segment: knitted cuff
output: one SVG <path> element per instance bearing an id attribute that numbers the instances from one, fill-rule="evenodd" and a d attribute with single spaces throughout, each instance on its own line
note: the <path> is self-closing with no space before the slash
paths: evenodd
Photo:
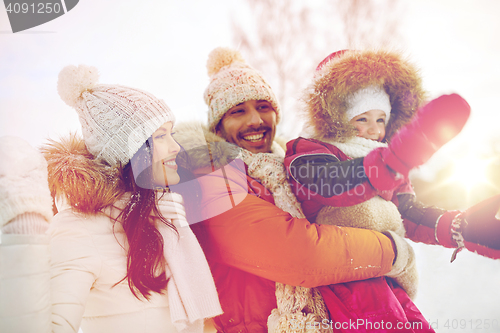
<path id="1" fill-rule="evenodd" d="M 20 215 L 19 215 L 6 224 L 1 230 L 3 234 L 45 234 L 48 228 L 49 224 L 47 220 L 41 214 L 37 213 L 25 213 Z"/>
<path id="2" fill-rule="evenodd" d="M 387 231 L 382 233 L 391 238 L 396 246 L 397 252 L 396 259 L 394 263 L 390 272 L 386 274 L 386 276 L 395 277 L 399 275 L 407 266 L 411 256 L 412 252 L 413 252 L 411 246 L 401 237 L 392 231 Z"/>
<path id="3" fill-rule="evenodd" d="M 9 192 L 10 196 L 0 201 L 0 225 L 3 225 L 20 215 L 31 212 L 38 213 L 42 215 L 47 221 L 51 219 L 53 215 L 52 206 L 52 200 L 48 188 L 37 188 L 38 191 L 33 190 L 33 195 L 27 191 L 21 192 L 22 187 L 18 185 L 17 191 L 12 190 Z M 37 186 L 33 185 L 34 190 Z M 4 184 L 0 185 L 4 187 Z"/>
<path id="4" fill-rule="evenodd" d="M 52 198 L 49 190 L 47 177 L 47 162 L 40 153 L 21 138 L 5 136 L 0 138 L 0 227 L 2 227 L 17 216 L 26 213 L 33 212 L 41 214 L 48 220 L 52 217 Z"/>
<path id="5" fill-rule="evenodd" d="M 456 248 L 458 243 L 453 239 L 452 230 L 452 225 L 454 218 L 461 212 L 457 211 L 447 211 L 440 217 L 436 223 L 435 231 L 435 235 L 436 239 L 439 243 L 441 245 L 448 248 Z"/>

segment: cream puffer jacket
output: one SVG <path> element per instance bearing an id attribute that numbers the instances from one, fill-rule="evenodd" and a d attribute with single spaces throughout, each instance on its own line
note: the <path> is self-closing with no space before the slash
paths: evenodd
<path id="1" fill-rule="evenodd" d="M 74 212 L 70 209 L 66 209 L 54 217 L 49 230 L 50 242 L 48 237 L 36 236 L 3 235 L 2 244 L 1 259 L 11 261 L 12 273 L 18 276 L 7 280 L 2 279 L 2 288 L 8 288 L 9 283 L 26 283 L 31 293 L 19 298 L 19 310 L 15 310 L 17 304 L 2 304 L 10 298 L 0 300 L 2 311 L 10 311 L 12 316 L 22 313 L 21 304 L 35 304 L 44 299 L 47 309 L 34 309 L 35 313 L 26 315 L 26 332 L 78 332 L 81 325 L 83 332 L 177 332 L 170 319 L 167 296 L 154 293 L 149 301 L 140 301 L 132 295 L 126 280 L 116 285 L 126 274 L 126 251 L 124 246 L 126 237 L 120 223 L 112 223 L 109 217 L 103 215 L 86 217 Z M 27 251 L 32 262 L 38 264 L 21 265 L 27 268 L 19 272 L 19 265 L 14 264 L 15 257 L 26 256 Z M 52 312 L 52 323 L 47 322 L 47 311 Z M 52 303 L 52 311 L 46 298 L 50 295 Z M 10 272 L 2 272 L 2 276 L 8 276 Z M 49 257 L 51 261 L 49 268 Z"/>
<path id="2" fill-rule="evenodd" d="M 0 246 L 0 332 L 78 332 L 81 326 L 84 333 L 93 332 L 203 332 L 203 320 L 220 314 L 221 310 L 213 280 L 202 249 L 183 216 L 180 194 L 162 194 L 158 199 L 158 207 L 162 215 L 170 220 L 178 232 L 159 222 L 156 226 L 164 239 L 164 255 L 167 263 L 166 273 L 170 278 L 164 294 L 152 293 L 149 300 L 137 299 L 132 293 L 126 280 L 122 281 L 126 275 L 128 246 L 122 224 L 116 220 L 121 210 L 129 199 L 126 193 L 111 206 L 102 204 L 107 189 L 113 187 L 116 172 L 88 158 L 89 154 L 81 138 L 72 137 L 53 147 L 46 156 L 49 168 L 49 186 L 55 184 L 67 194 L 62 205 L 58 205 L 58 214 L 51 219 L 47 235 L 3 234 Z M 90 207 L 85 213 L 81 207 Z"/>
<path id="3" fill-rule="evenodd" d="M 133 296 L 126 280 L 119 283 L 126 275 L 126 236 L 120 222 L 114 223 L 106 214 L 86 216 L 70 208 L 62 211 L 53 218 L 47 235 L 23 235 L 3 234 L 0 249 L 0 332 L 78 332 L 80 327 L 84 333 L 116 332 L 125 333 L 178 332 L 171 319 L 171 310 L 169 306 L 169 289 L 163 294 L 152 293 L 149 300 L 139 300 Z M 211 326 L 197 320 L 197 324 L 186 327 L 182 332 L 211 332 Z M 176 225 L 180 237 L 193 237 L 191 230 Z M 198 300 L 203 303 L 211 302 L 210 293 L 209 289 Z M 198 268 L 194 267 L 190 274 L 196 274 Z M 17 294 L 9 293 L 9 290 L 17 290 Z M 193 249 L 189 255 L 197 255 Z M 188 256 L 193 262 L 197 263 L 194 258 Z M 200 285 L 208 285 L 200 281 Z M 176 288 L 184 288 L 177 284 Z"/>

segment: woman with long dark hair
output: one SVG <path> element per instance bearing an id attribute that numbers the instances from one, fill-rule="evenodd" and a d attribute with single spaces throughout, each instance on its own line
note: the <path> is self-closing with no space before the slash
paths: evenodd
<path id="1" fill-rule="evenodd" d="M 77 110 L 82 126 L 83 140 L 74 134 L 57 142 L 53 141 L 41 148 L 49 168 L 38 153 L 18 138 L 3 138 L 0 143 L 1 167 L 0 190 L 7 195 L 0 197 L 0 205 L 8 208 L 1 215 L 2 237 L 0 263 L 16 257 L 26 260 L 21 267 L 0 266 L 2 285 L 13 287 L 9 293 L 0 295 L 2 306 L 12 303 L 13 313 L 1 313 L 0 331 L 77 332 L 80 326 L 84 332 L 202 332 L 204 319 L 221 313 L 216 291 L 205 257 L 189 225 L 182 195 L 170 190 L 187 173 L 177 165 L 176 158 L 181 149 L 172 136 L 174 116 L 165 103 L 147 92 L 123 86 L 97 84 L 97 71 L 94 67 L 81 66 L 66 66 L 59 75 L 58 90 L 62 99 Z M 50 210 L 51 202 L 47 188 L 47 168 L 49 189 L 55 199 L 58 213 L 52 218 Z M 194 193 L 186 199 L 193 200 L 198 196 Z"/>

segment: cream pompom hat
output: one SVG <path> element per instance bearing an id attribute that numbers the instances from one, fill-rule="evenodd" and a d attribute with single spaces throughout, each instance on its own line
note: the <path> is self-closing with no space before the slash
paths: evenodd
<path id="1" fill-rule="evenodd" d="M 215 129 L 226 112 L 233 107 L 241 103 L 252 100 L 265 100 L 271 103 L 277 115 L 277 123 L 279 123 L 281 113 L 278 101 L 270 86 L 264 78 L 262 74 L 247 64 L 239 51 L 230 48 L 218 47 L 209 54 L 207 65 L 208 74 L 211 80 L 205 91 L 204 96 L 205 101 L 209 108 L 208 113 L 208 123 L 210 131 L 215 132 Z"/>
<path id="2" fill-rule="evenodd" d="M 162 125 L 167 122 L 175 122 L 175 117 L 163 100 L 158 99 L 150 93 L 138 89 L 117 85 L 110 85 L 98 84 L 98 70 L 94 67 L 81 65 L 77 66 L 67 66 L 59 73 L 58 82 L 58 91 L 62 100 L 77 111 L 82 128 L 83 137 L 88 150 L 96 159 L 103 160 L 112 166 L 123 165 L 127 164 L 133 156 L 150 136 Z"/>

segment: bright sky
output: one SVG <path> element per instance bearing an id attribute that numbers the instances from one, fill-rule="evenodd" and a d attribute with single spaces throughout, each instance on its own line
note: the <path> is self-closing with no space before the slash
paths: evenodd
<path id="1" fill-rule="evenodd" d="M 64 65 L 82 63 L 95 66 L 101 71 L 100 82 L 128 85 L 146 90 L 165 100 L 180 120 L 195 119 L 206 121 L 206 109 L 202 95 L 208 81 L 205 66 L 208 53 L 217 46 L 232 46 L 230 16 L 245 19 L 245 2 L 241 0 L 230 1 L 224 0 L 203 1 L 199 0 L 179 1 L 81 0 L 75 8 L 63 16 L 45 24 L 20 33 L 12 34 L 5 9 L 0 5 L 0 135 L 18 135 L 37 146 L 48 136 L 54 137 L 79 128 L 76 112 L 61 101 L 56 91 L 57 74 Z M 408 15 L 403 18 L 404 50 L 422 70 L 424 85 L 434 96 L 453 91 L 463 94 L 473 108 L 473 116 L 465 131 L 456 143 L 493 137 L 500 119 L 500 113 L 496 112 L 498 102 L 494 97 L 500 88 L 500 46 L 498 42 L 500 2 L 493 0 L 466 1 L 462 0 L 404 0 Z"/>
<path id="2" fill-rule="evenodd" d="M 100 70 L 100 83 L 129 85 L 148 91 L 165 100 L 179 119 L 195 119 L 204 120 L 206 115 L 202 94 L 208 79 L 205 67 L 207 54 L 216 46 L 230 44 L 231 38 L 228 21 L 229 9 L 225 1 L 220 3 L 203 1 L 115 1 L 81 0 L 75 8 L 63 16 L 45 24 L 20 33 L 12 34 L 5 9 L 1 4 L 0 9 L 0 135 L 19 135 L 34 145 L 39 145 L 48 136 L 57 136 L 80 128 L 76 112 L 61 101 L 56 90 L 57 75 L 65 65 L 82 63 L 95 66 Z"/>
<path id="3" fill-rule="evenodd" d="M 481 151 L 494 139 L 497 155 L 500 155 L 500 134 L 498 130 L 500 119 L 499 105 L 496 100 L 500 86 L 500 44 L 498 40 L 498 32 L 500 32 L 500 23 L 498 19 L 500 12 L 500 2 L 488 0 L 473 1 L 455 0 L 437 0 L 411 1 L 407 27 L 406 39 L 412 56 L 422 69 L 424 87 L 435 97 L 442 93 L 457 92 L 467 99 L 472 108 L 472 114 L 466 127 L 459 137 L 446 147 L 459 153 Z"/>
<path id="4" fill-rule="evenodd" d="M 202 96 L 208 81 L 205 65 L 208 53 L 217 46 L 233 46 L 229 16 L 245 20 L 245 0 L 188 0 L 184 1 L 80 0 L 77 6 L 65 15 L 45 24 L 20 33 L 12 34 L 4 6 L 0 3 L 0 135 L 18 135 L 37 147 L 48 137 L 56 138 L 71 131 L 79 131 L 79 122 L 75 111 L 60 100 L 56 90 L 57 75 L 65 65 L 81 63 L 97 67 L 101 72 L 100 82 L 133 86 L 150 92 L 165 100 L 179 120 L 206 120 L 206 108 Z M 404 49 L 422 70 L 424 85 L 434 98 L 443 93 L 458 92 L 468 100 L 474 112 L 463 133 L 445 148 L 430 164 L 437 164 L 455 154 L 480 150 L 494 139 L 500 155 L 500 117 L 498 92 L 500 88 L 500 44 L 498 35 L 500 31 L 500 0 L 402 0 L 407 8 L 406 15 L 401 19 L 405 44 Z M 497 317 L 500 310 L 498 279 L 499 263 L 470 253 L 462 253 L 450 269 L 436 262 L 447 262 L 450 253 L 432 246 L 427 253 L 416 245 L 417 257 L 421 257 L 419 265 L 430 261 L 432 269 L 423 270 L 422 280 L 427 288 L 421 291 L 420 306 L 425 314 L 443 319 L 440 324 L 442 328 L 452 308 L 455 318 L 484 319 Z M 459 298 L 456 285 L 448 283 L 450 276 L 459 277 L 460 289 L 471 295 L 462 297 L 468 305 L 461 310 L 451 307 Z M 339 44 L 334 51 L 347 46 Z M 483 266 L 471 270 L 476 263 Z M 449 297 L 443 295 L 449 290 Z"/>

